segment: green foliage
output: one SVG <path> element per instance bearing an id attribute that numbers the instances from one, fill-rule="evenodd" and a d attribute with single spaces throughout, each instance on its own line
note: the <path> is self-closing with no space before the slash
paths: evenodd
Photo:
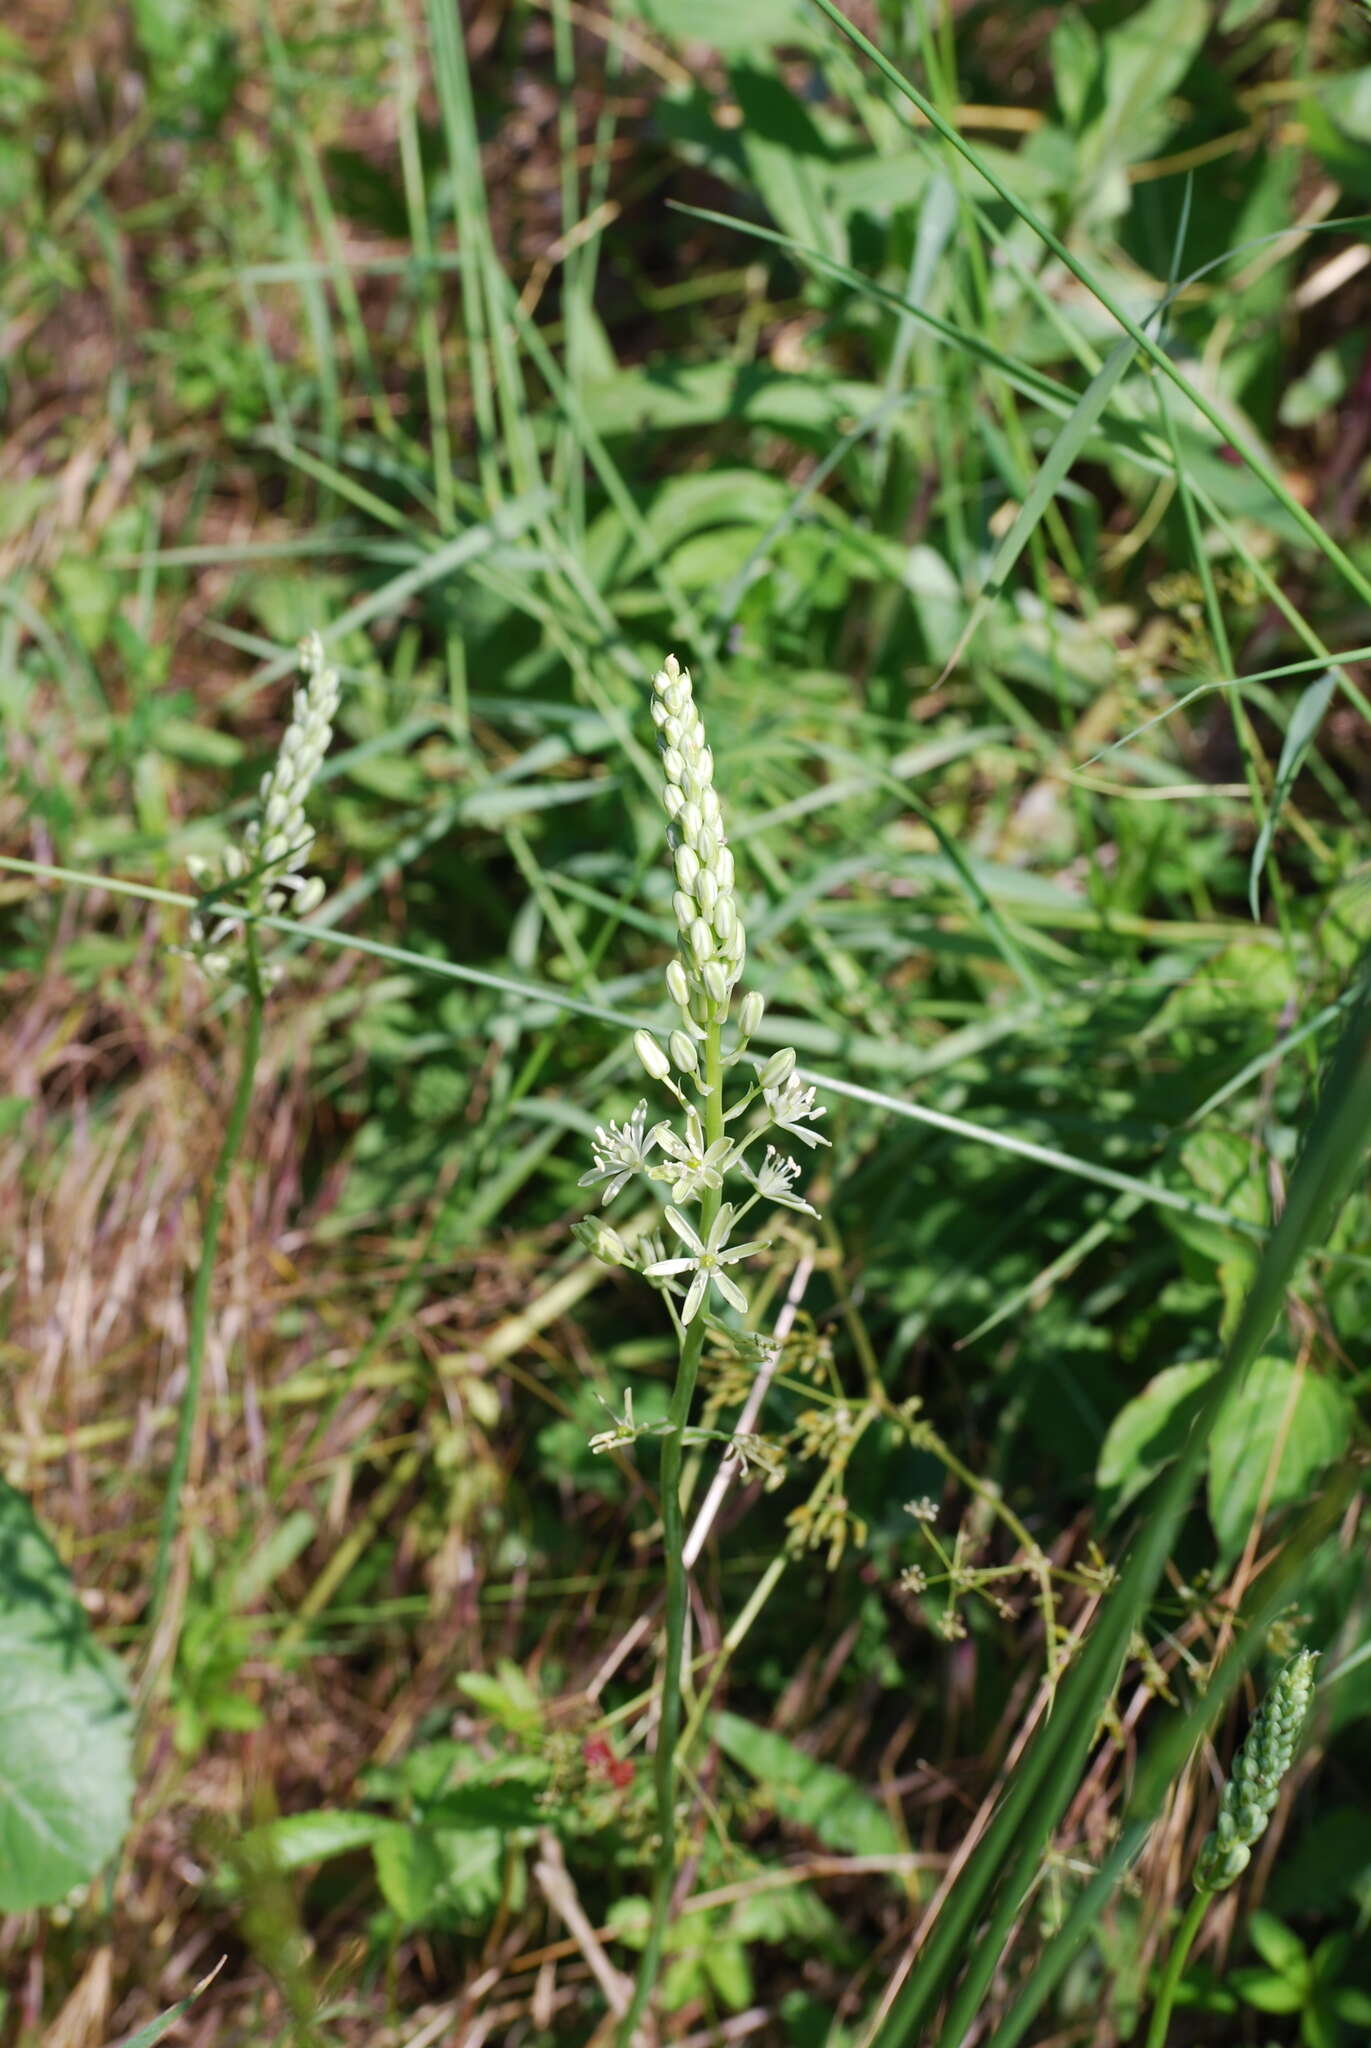
<path id="1" fill-rule="evenodd" d="M 756 1780 L 758 1797 L 782 1819 L 817 1837 L 825 1846 L 856 1855 L 898 1855 L 905 1845 L 883 1808 L 845 1773 L 804 1754 L 782 1736 L 749 1723 L 732 1714 L 720 1713 L 714 1718 L 714 1733 L 722 1749 Z"/>
<path id="2" fill-rule="evenodd" d="M 55 1903 L 92 1878 L 118 1851 L 128 1822 L 132 1793 L 132 1729 L 127 1691 L 119 1665 L 95 1643 L 74 1585 L 25 1499 L 0 1480 L 0 1719 L 5 1731 L 0 1778 L 0 1910 L 13 1913 Z"/>
<path id="3" fill-rule="evenodd" d="M 329 621 L 346 690 L 315 804 L 321 929 L 270 938 L 285 973 L 208 1292 L 209 1365 L 184 1513 L 193 1536 L 176 1659 L 149 1695 L 150 1805 L 110 1914 L 45 1925 L 42 2026 L 106 1945 L 130 2027 L 181 1990 L 138 1917 L 147 1883 L 176 1958 L 244 1957 L 206 2027 L 266 2040 L 289 1929 L 318 1944 L 300 1993 L 323 2031 L 410 2034 L 438 1984 L 458 1999 L 511 1935 L 563 1940 L 534 1873 L 546 1827 L 618 1969 L 633 1961 L 655 1843 L 649 1789 L 661 1505 L 648 1452 L 589 1447 L 632 1402 L 641 1432 L 664 1422 L 673 1333 L 663 1312 L 572 1247 L 587 1137 L 642 1093 L 620 1050 L 633 1027 L 657 1029 L 672 922 L 642 691 L 669 645 L 694 667 L 734 835 L 751 977 L 830 1105 L 823 1234 L 792 1215 L 755 1271 L 759 1328 L 797 1285 L 800 1317 L 756 1423 L 790 1458 L 780 1486 L 735 1480 L 694 1566 L 692 1745 L 677 1807 L 686 1889 L 729 1894 L 672 1928 L 665 2028 L 696 2036 L 757 2002 L 796 2048 L 867 2038 L 885 1976 L 929 1899 L 923 1867 L 842 1874 L 845 1858 L 957 1854 L 983 1797 L 1020 1801 L 930 1937 L 944 2035 L 976 2023 L 988 2044 L 1137 2019 L 1159 1874 L 1146 1822 L 1238 1679 L 1195 1662 L 1230 1631 L 1250 1661 L 1273 1621 L 1324 1651 L 1318 1742 L 1265 1897 L 1300 1933 L 1304 2012 L 1316 1956 L 1362 1922 L 1371 1668 L 1354 1462 L 1366 1439 L 1371 1213 L 1364 1187 L 1274 1269 L 1316 1104 L 1356 1085 L 1324 1076 L 1371 937 L 1365 822 L 1364 340 L 1355 319 L 1371 54 L 1361 13 L 1163 0 L 1031 11 L 867 8 L 886 72 L 813 0 L 494 10 L 239 10 L 142 0 L 116 23 L 0 35 L 1 399 L 10 454 L 0 506 L 0 853 L 103 883 L 0 876 L 5 971 L 0 1145 L 24 1240 L 0 1283 L 0 1369 L 15 1397 L 6 1468 L 72 1539 L 99 1628 L 135 1654 L 186 1360 L 170 1298 L 191 1270 L 238 1025 L 185 976 L 186 854 L 223 855 L 281 738 L 292 641 Z M 606 2018 L 601 1990 L 569 1953 L 493 1993 L 545 2040 L 587 2041 Z M 688 1527 L 757 1370 L 723 1348 L 701 1368 L 711 1434 L 685 1446 Z M 1186 2026 L 1198 2047 L 1229 2038 L 1237 1994 L 1196 1974 Z M 1216 1399 L 1254 1287 L 1273 1311 L 1243 1382 Z M 1017 1740 L 1057 1649 L 1042 1750 Z"/>
<path id="4" fill-rule="evenodd" d="M 1371 1992 L 1345 1980 L 1344 1971 L 1354 1955 L 1351 1935 L 1328 1935 L 1311 1952 L 1287 1925 L 1268 1911 L 1254 1911 L 1247 1920 L 1247 1934 L 1262 1963 L 1230 1970 L 1227 1980 L 1244 2003 L 1262 2013 L 1299 2015 L 1299 2038 L 1307 2048 L 1339 2048 L 1351 2038 L 1359 2038 L 1371 2024 Z"/>
<path id="5" fill-rule="evenodd" d="M 1208 1456 L 1208 1506 L 1221 1560 L 1232 1560 L 1263 1512 L 1306 1499 L 1324 1473 L 1351 1448 L 1354 1426 L 1353 1404 L 1336 1385 L 1277 1357 L 1265 1356 L 1257 1360 L 1218 1418 Z M 1164 1368 L 1116 1417 L 1101 1449 L 1097 1481 L 1114 1514 L 1127 1506 L 1182 1449 L 1216 1368 L 1210 1361 Z"/>

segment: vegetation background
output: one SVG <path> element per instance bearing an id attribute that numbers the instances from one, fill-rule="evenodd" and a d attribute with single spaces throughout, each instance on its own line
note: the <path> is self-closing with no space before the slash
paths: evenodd
<path id="1" fill-rule="evenodd" d="M 660 1599 L 652 1445 L 592 1454 L 612 1416 L 661 1414 L 674 1351 L 657 1302 L 574 1241 L 588 1133 L 643 1092 L 626 1024 L 659 1016 L 672 919 L 645 683 L 669 646 L 695 669 L 736 851 L 766 1045 L 795 1043 L 828 1102 L 818 1225 L 797 1213 L 756 1275 L 755 1315 L 792 1333 L 760 1418 L 787 1466 L 732 1487 L 696 1563 L 695 1641 L 714 1675 L 693 1760 L 692 1905 L 673 1935 L 663 2029 L 676 2042 L 857 2043 L 1091 1617 L 1146 1486 L 1178 1448 L 1274 1216 L 1367 933 L 1370 405 L 1371 23 L 1347 0 L 850 7 L 1012 196 L 971 170 L 808 0 L 292 0 L 17 1 L 0 29 L 0 720 L 0 851 L 87 881 L 0 871 L 0 1451 L 140 1693 L 137 1809 L 118 1866 L 53 1910 L 0 1922 L 7 2038 L 73 2048 L 123 2037 L 226 1963 L 168 2038 L 208 2044 L 586 2043 L 640 1934 L 651 1826 L 649 1704 Z M 1357 1192 L 1211 1443 L 1207 1476 L 980 2025 L 1012 2011 L 1018 1974 L 1113 1841 L 1157 1700 L 1194 1694 L 1301 1507 L 1366 1443 L 1371 1211 Z M 1365 1544 L 1355 1497 L 1286 1600 L 1272 1643 L 1324 1652 L 1313 1738 L 1245 1886 L 1214 1911 L 1176 2040 L 1350 2043 L 1349 1994 L 1371 1990 L 1371 1695 Z M 147 1592 L 185 1373 L 188 1297 L 237 1065 L 237 1013 L 180 956 L 186 908 L 89 878 L 185 892 L 188 856 L 233 842 L 286 721 L 294 641 L 319 627 L 345 677 L 337 740 L 311 807 L 328 894 L 313 944 L 287 937 L 223 1233 L 169 1625 L 150 1631 Z M 1207 1748 L 1057 1990 L 1035 2040 L 1109 2046 L 1134 2038 L 1158 1948 L 1214 1805 Z M 1012 204 L 1026 205 L 1207 400 L 1208 416 L 1170 383 Z M 721 1356 L 705 1379 L 706 1416 L 728 1428 L 751 1385 Z M 699 1451 L 690 1481 L 696 1511 L 718 1462 Z"/>

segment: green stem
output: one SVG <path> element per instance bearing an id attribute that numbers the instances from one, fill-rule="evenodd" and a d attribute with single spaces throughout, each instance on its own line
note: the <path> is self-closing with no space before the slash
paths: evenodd
<path id="1" fill-rule="evenodd" d="M 261 1042 L 264 999 L 255 935 L 249 925 L 244 939 L 247 951 L 247 1006 L 240 1069 L 223 1141 L 216 1163 L 204 1218 L 199 1259 L 190 1306 L 187 1351 L 187 1371 L 176 1439 L 160 1523 L 149 1610 L 149 1632 L 154 1635 L 165 1605 L 200 1402 L 213 1277 L 230 1177 L 246 1128 Z M 165 1649 L 164 1668 L 170 1672 L 174 1665 L 179 1625 Z"/>
<path id="2" fill-rule="evenodd" d="M 1192 1944 L 1202 1922 L 1209 1898 L 1207 1893 L 1196 1890 L 1174 1939 L 1159 1988 L 1146 2041 L 1146 2048 L 1164 2048 L 1171 2013 L 1176 1993 Z"/>
<path id="3" fill-rule="evenodd" d="M 659 1836 L 648 1934 L 636 1975 L 632 2000 L 619 2026 L 619 2048 L 633 2048 L 635 2033 L 646 2011 L 660 1968 L 676 1876 L 676 1799 L 682 1707 L 682 1674 L 688 1600 L 688 1577 L 684 1561 L 684 1524 L 680 1495 L 683 1435 L 689 1420 L 704 1337 L 703 1311 L 682 1334 L 676 1379 L 668 1410 L 669 1428 L 662 1440 L 660 1480 L 665 1576 L 665 1636 L 654 1769 L 654 1782 Z M 723 1080 L 720 1025 L 710 1024 L 705 1045 L 703 1119 L 706 1148 L 724 1135 Z M 701 1196 L 700 1235 L 707 1238 L 721 1204 L 721 1189 L 711 1189 Z"/>

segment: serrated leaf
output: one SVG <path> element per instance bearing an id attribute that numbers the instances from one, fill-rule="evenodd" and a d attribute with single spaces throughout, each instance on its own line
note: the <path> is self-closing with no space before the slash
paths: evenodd
<path id="1" fill-rule="evenodd" d="M 844 1772 L 809 1756 L 781 1736 L 725 1711 L 714 1716 L 713 1729 L 721 1748 L 757 1780 L 761 1791 L 778 1816 L 813 1832 L 827 1847 L 850 1854 L 898 1854 L 905 1847 L 885 1810 Z"/>
<path id="2" fill-rule="evenodd" d="M 117 1850 L 127 1829 L 132 1793 L 132 1718 L 122 1669 L 95 1643 L 72 1582 L 24 1498 L 0 1481 L 0 1911 L 14 1912 L 59 1902 L 77 1885 L 90 1879 Z"/>

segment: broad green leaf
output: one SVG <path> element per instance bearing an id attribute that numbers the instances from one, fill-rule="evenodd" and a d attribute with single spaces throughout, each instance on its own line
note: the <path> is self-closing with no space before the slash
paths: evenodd
<path id="1" fill-rule="evenodd" d="M 1308 1975 L 1308 1959 L 1303 1941 L 1273 1913 L 1257 1909 L 1250 1914 L 1247 1924 L 1247 1934 L 1255 1950 L 1270 1967 L 1292 1980 Z"/>
<path id="2" fill-rule="evenodd" d="M 638 434 L 648 428 L 670 429 L 696 427 L 730 419 L 818 437 L 830 436 L 847 416 L 860 416 L 881 404 L 884 394 L 879 385 L 856 380 L 775 370 L 764 364 L 692 363 L 659 356 L 649 368 L 621 370 L 607 382 L 588 382 L 582 400 L 588 423 L 603 434 Z"/>
<path id="3" fill-rule="evenodd" d="M 1306 2048 L 1345 2048 L 1345 2036 L 1336 2016 L 1321 2002 L 1306 2003 L 1301 2012 L 1301 2035 Z"/>
<path id="4" fill-rule="evenodd" d="M 1078 183 L 1084 216 L 1095 221 L 1125 212 L 1130 200 L 1125 168 L 1156 150 L 1173 125 L 1166 103 L 1186 73 L 1209 25 L 1206 0 L 1153 0 L 1102 37 L 1100 70 L 1091 81 L 1083 109 L 1087 123 L 1078 154 Z M 1096 103 L 1103 101 L 1098 117 L 1090 119 Z"/>
<path id="5" fill-rule="evenodd" d="M 128 1824 L 132 1793 L 132 1721 L 123 1670 L 94 1640 L 70 1578 L 23 1497 L 0 1480 L 0 1911 L 15 1912 L 58 1902 L 97 1872 L 119 1848 Z"/>
<path id="6" fill-rule="evenodd" d="M 704 43 L 725 54 L 735 51 L 753 53 L 769 44 L 795 41 L 806 35 L 806 10 L 795 0 L 703 0 L 638 0 L 637 12 L 656 29 L 680 42 Z"/>
<path id="7" fill-rule="evenodd" d="M 323 1809 L 301 1814 L 282 1817 L 255 1830 L 248 1840 L 260 1842 L 272 1866 L 285 1872 L 330 1859 L 376 1843 L 388 1832 L 404 1825 L 382 1815 L 360 1811 Z"/>
<path id="8" fill-rule="evenodd" d="M 725 1711 L 715 1715 L 712 1728 L 721 1748 L 755 1778 L 765 1798 L 781 1818 L 812 1831 L 827 1847 L 850 1854 L 898 1854 L 906 1847 L 885 1810 L 844 1772 L 810 1757 L 782 1736 Z"/>
<path id="9" fill-rule="evenodd" d="M 1352 1426 L 1352 1408 L 1345 1393 L 1329 1381 L 1276 1356 L 1260 1356 L 1220 1411 L 1210 1449 L 1208 1497 L 1210 1516 L 1222 1554 L 1230 1559 L 1243 1545 L 1262 1499 L 1275 1508 L 1304 1498 L 1318 1478 L 1347 1448 Z"/>
<path id="10" fill-rule="evenodd" d="M 1217 1366 L 1211 1361 L 1174 1365 L 1157 1374 L 1116 1416 L 1101 1449 L 1096 1477 L 1098 1486 L 1108 1498 L 1110 1514 L 1117 1514 L 1148 1486 L 1157 1473 L 1181 1451 Z"/>
<path id="11" fill-rule="evenodd" d="M 500 1831 L 486 1828 L 475 1830 L 396 1826 L 372 1844 L 378 1879 L 387 1902 L 406 1926 L 441 1925 L 480 1919 L 493 1911 L 501 1896 L 504 1847 Z"/>
<path id="12" fill-rule="evenodd" d="M 533 1734 L 540 1728 L 542 1721 L 542 1706 L 537 1693 L 519 1666 L 509 1659 L 501 1659 L 495 1674 L 471 1672 L 458 1675 L 457 1686 L 483 1710 L 515 1734 Z"/>
<path id="13" fill-rule="evenodd" d="M 1305 2002 L 1304 1988 L 1285 1977 L 1254 1968 L 1239 1968 L 1229 1972 L 1228 1981 L 1246 2003 L 1266 2013 L 1291 2013 L 1299 2011 Z"/>
<path id="14" fill-rule="evenodd" d="M 703 1961 L 708 1977 L 723 2003 L 736 2013 L 752 2003 L 753 1983 L 746 1951 L 742 1943 L 734 1939 L 719 1939 L 705 1943 L 703 1950 Z"/>
<path id="15" fill-rule="evenodd" d="M 830 154 L 806 106 L 773 74 L 741 62 L 729 73 L 743 118 L 739 133 L 746 161 L 759 194 L 779 227 L 840 259 L 847 253 L 845 237 L 827 202 L 826 175 Z"/>

